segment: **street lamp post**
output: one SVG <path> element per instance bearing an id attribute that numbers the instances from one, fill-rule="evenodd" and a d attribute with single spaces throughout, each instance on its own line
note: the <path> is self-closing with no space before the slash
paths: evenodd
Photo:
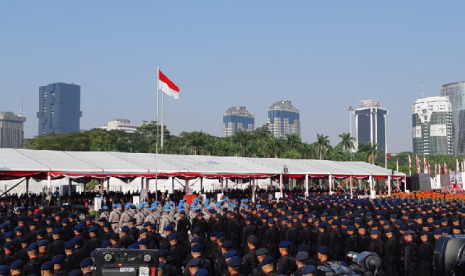
<path id="1" fill-rule="evenodd" d="M 349 112 L 349 133 L 351 138 L 352 125 L 352 121 L 351 119 L 352 113 L 354 110 L 351 106 L 347 109 Z"/>

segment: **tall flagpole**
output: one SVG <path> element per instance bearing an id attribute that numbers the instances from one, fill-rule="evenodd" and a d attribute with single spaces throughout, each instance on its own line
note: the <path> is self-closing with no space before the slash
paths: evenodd
<path id="1" fill-rule="evenodd" d="M 161 127 L 160 125 L 161 133 L 161 149 L 163 149 L 164 143 L 164 94 L 166 93 L 162 92 L 161 97 Z"/>
<path id="2" fill-rule="evenodd" d="M 155 167 L 156 165 L 155 188 L 155 201 L 158 201 L 158 143 L 159 129 L 160 128 L 156 127 L 156 162 Z M 157 97 L 156 102 L 157 106 L 156 113 L 157 111 L 156 118 L 156 124 L 159 124 L 159 66 L 157 66 L 157 81 L 156 85 Z"/>

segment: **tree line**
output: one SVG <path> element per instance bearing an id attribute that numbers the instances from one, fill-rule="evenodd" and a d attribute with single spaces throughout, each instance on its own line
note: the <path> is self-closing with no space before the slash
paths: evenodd
<path id="1" fill-rule="evenodd" d="M 312 143 L 303 143 L 297 134 L 287 135 L 286 139 L 276 139 L 265 124 L 252 132 L 237 132 L 231 137 L 217 137 L 201 131 L 183 132 L 178 135 L 172 135 L 165 125 L 163 130 L 164 140 L 163 150 L 158 146 L 161 138 L 161 130 L 158 124 L 152 121 L 141 126 L 133 133 L 128 133 L 121 130 L 115 130 L 93 129 L 88 131 L 63 134 L 51 134 L 39 136 L 25 140 L 24 148 L 39 150 L 81 151 L 109 151 L 143 153 L 162 153 L 171 154 L 227 156 L 268 158 L 311 159 L 342 161 L 363 161 L 378 165 L 384 166 L 386 153 L 375 144 L 368 143 L 359 145 L 356 152 L 354 143 L 355 139 L 348 133 L 341 133 L 338 143 L 335 147 L 331 146 L 329 137 L 323 134 L 317 134 L 316 141 Z M 396 169 L 396 161 L 399 160 L 399 171 L 408 174 L 408 155 L 412 156 L 412 173 L 416 173 L 415 156 L 412 152 L 404 152 L 388 159 L 388 169 Z M 434 156 L 426 158 L 431 165 L 437 163 L 448 164 L 450 169 L 455 169 L 456 157 L 448 156 Z M 422 161 L 424 156 L 418 156 Z"/>

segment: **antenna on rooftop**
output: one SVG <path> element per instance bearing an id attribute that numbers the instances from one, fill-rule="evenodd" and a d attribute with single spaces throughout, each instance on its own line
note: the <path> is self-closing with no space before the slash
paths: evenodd
<path id="1" fill-rule="evenodd" d="M 421 98 L 424 98 L 424 92 L 423 83 L 423 79 L 421 76 L 420 88 L 421 86 Z"/>
<path id="2" fill-rule="evenodd" d="M 21 106 L 20 112 L 19 116 L 24 117 L 24 106 L 22 101 Z"/>

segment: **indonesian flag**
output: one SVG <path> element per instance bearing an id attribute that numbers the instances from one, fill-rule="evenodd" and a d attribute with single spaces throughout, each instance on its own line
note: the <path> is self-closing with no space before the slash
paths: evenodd
<path id="1" fill-rule="evenodd" d="M 444 174 L 447 175 L 449 174 L 447 163 L 444 163 Z"/>
<path id="2" fill-rule="evenodd" d="M 410 155 L 408 156 L 409 158 L 409 176 L 411 176 L 412 164 L 412 159 Z"/>
<path id="3" fill-rule="evenodd" d="M 158 89 L 165 93 L 165 94 L 174 98 L 175 99 L 179 99 L 179 95 L 180 89 L 169 79 L 163 74 L 161 70 L 159 70 L 159 76 L 158 85 Z"/>
<path id="4" fill-rule="evenodd" d="M 440 163 L 438 165 L 438 174 L 441 175 L 442 173 L 442 167 Z"/>
<path id="5" fill-rule="evenodd" d="M 424 164 L 423 162 L 424 166 L 424 172 L 425 174 L 429 173 L 428 170 L 428 163 L 426 157 L 424 157 Z"/>

